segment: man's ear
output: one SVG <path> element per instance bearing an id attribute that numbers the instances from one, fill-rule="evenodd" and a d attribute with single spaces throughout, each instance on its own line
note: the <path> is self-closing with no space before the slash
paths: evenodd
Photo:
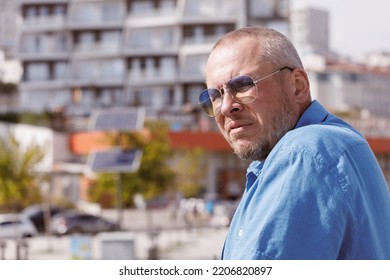
<path id="1" fill-rule="evenodd" d="M 295 90 L 294 95 L 294 97 L 297 103 L 305 103 L 309 98 L 310 100 L 310 85 L 309 80 L 307 74 L 303 69 L 297 69 L 299 68 L 295 69 L 294 70 L 292 74 L 294 76 L 292 77 Z"/>

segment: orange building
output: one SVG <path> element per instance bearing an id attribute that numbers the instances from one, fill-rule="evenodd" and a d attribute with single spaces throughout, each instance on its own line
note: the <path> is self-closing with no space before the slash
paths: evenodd
<path id="1" fill-rule="evenodd" d="M 220 198 L 225 199 L 235 199 L 239 197 L 242 192 L 245 185 L 245 172 L 248 163 L 237 159 L 229 145 L 220 133 L 211 131 L 207 132 L 182 131 L 180 132 L 169 132 L 169 141 L 172 149 L 177 151 L 187 149 L 201 148 L 205 151 L 207 166 L 205 182 L 204 182 L 207 187 L 207 192 L 215 194 Z M 105 136 L 105 132 L 82 132 L 72 134 L 69 139 L 70 148 L 73 153 L 80 156 L 88 154 L 91 150 L 102 149 L 107 149 L 110 145 Z M 388 184 L 390 181 L 390 138 L 382 137 L 366 137 L 377 158 L 385 174 Z M 80 188 L 85 192 L 86 184 Z"/>

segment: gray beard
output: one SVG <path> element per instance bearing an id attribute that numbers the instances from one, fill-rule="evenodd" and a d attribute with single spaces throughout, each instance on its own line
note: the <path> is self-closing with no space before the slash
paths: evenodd
<path id="1" fill-rule="evenodd" d="M 286 133 L 294 128 L 296 121 L 291 109 L 290 105 L 285 100 L 281 100 L 282 104 L 282 115 L 279 115 L 273 118 L 272 122 L 273 130 L 274 131 L 271 136 L 270 139 L 266 139 L 261 142 L 257 142 L 250 145 L 248 147 L 233 151 L 241 159 L 251 161 L 257 160 L 262 161 L 266 159 L 274 147 L 277 143 Z"/>

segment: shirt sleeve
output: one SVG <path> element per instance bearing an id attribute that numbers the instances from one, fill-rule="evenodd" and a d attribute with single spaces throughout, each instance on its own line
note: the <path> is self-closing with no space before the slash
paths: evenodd
<path id="1" fill-rule="evenodd" d="M 327 162 L 319 155 L 306 150 L 281 150 L 274 156 L 268 160 L 269 164 L 264 166 L 261 176 L 257 182 L 258 185 L 251 189 L 251 200 L 262 205 L 259 209 L 262 213 L 253 213 L 251 223 L 256 225 L 253 243 L 257 245 L 252 252 L 243 258 L 262 259 L 266 258 L 275 259 L 337 259 L 342 253 L 343 247 L 353 246 L 353 240 L 344 237 L 354 235 L 348 231 L 354 228 L 349 226 L 354 222 L 346 195 L 339 184 L 345 179 L 336 164 Z"/>

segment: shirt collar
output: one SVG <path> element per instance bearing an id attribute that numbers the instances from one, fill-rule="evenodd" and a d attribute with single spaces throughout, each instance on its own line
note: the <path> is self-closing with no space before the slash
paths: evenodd
<path id="1" fill-rule="evenodd" d="M 318 101 L 314 100 L 301 116 L 297 123 L 295 127 L 295 129 L 301 127 L 309 125 L 323 122 L 328 116 L 329 114 L 328 112 Z M 252 173 L 257 177 L 258 177 L 261 172 L 262 169 L 264 164 L 264 161 L 260 162 L 261 161 L 253 161 L 249 166 L 247 169 L 247 174 Z"/>
<path id="2" fill-rule="evenodd" d="M 306 126 L 311 124 L 315 124 L 323 122 L 328 116 L 329 114 L 328 112 L 318 101 L 314 100 L 301 116 L 296 125 L 295 128 Z"/>

